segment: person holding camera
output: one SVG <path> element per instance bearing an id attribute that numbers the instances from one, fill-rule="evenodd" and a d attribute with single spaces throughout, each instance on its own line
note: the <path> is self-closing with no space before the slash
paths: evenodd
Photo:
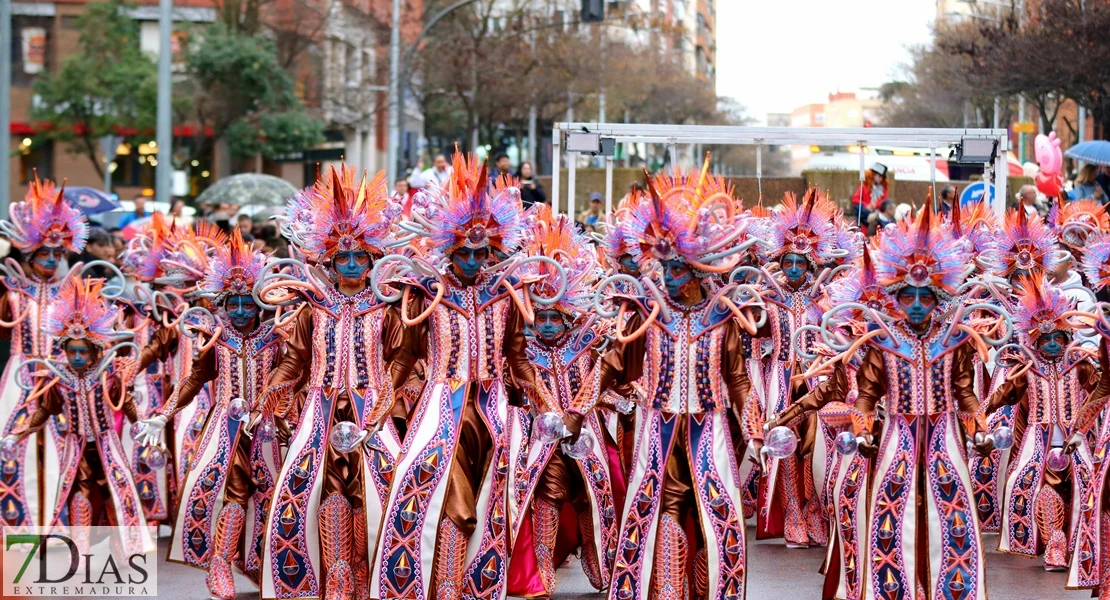
<path id="1" fill-rule="evenodd" d="M 530 208 L 533 204 L 540 203 L 547 203 L 546 193 L 540 181 L 535 176 L 533 172 L 533 168 L 530 162 L 524 162 L 520 164 L 517 176 L 519 180 L 519 186 L 522 202 L 525 209 Z"/>

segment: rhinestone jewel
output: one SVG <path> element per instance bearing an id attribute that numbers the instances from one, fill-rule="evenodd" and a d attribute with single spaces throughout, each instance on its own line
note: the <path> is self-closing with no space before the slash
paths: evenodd
<path id="1" fill-rule="evenodd" d="M 911 267 L 906 278 L 907 283 L 915 287 L 921 287 L 927 285 L 929 278 L 929 270 L 925 265 L 918 263 Z"/>
<path id="2" fill-rule="evenodd" d="M 656 254 L 661 257 L 666 257 L 670 256 L 671 252 L 671 244 L 669 240 L 665 239 L 660 239 L 654 244 L 654 249 Z"/>
<path id="3" fill-rule="evenodd" d="M 467 241 L 473 244 L 479 244 L 485 241 L 488 237 L 488 230 L 483 226 L 477 225 L 470 228 L 467 232 Z"/>

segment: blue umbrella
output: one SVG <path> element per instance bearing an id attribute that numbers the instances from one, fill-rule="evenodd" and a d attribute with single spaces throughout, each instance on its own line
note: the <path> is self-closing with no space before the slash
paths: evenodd
<path id="1" fill-rule="evenodd" d="M 1110 166 L 1110 141 L 1100 140 L 1094 140 L 1079 143 L 1071 147 L 1065 152 L 1065 156 L 1084 162 L 1105 166 Z"/>
<path id="2" fill-rule="evenodd" d="M 91 187 L 66 187 L 64 193 L 64 199 L 87 216 L 103 213 L 121 208 L 117 196 Z"/>

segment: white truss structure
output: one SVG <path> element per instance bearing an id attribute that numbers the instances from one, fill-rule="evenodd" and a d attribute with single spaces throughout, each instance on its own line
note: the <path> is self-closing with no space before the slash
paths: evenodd
<path id="1" fill-rule="evenodd" d="M 555 123 L 552 133 L 553 147 L 552 209 L 557 215 L 562 209 L 560 172 L 565 134 L 569 132 L 587 132 L 614 139 L 618 143 L 652 143 L 668 145 L 672 165 L 677 163 L 677 149 L 679 145 L 756 145 L 756 178 L 762 179 L 761 150 L 763 146 L 796 145 L 855 146 L 861 147 L 859 172 L 862 183 L 868 154 L 861 149 L 867 146 L 891 146 L 929 149 L 934 156 L 937 148 L 944 148 L 967 139 L 990 139 L 998 142 L 995 164 L 986 164 L 987 171 L 991 172 L 995 189 L 992 207 L 998 215 L 1004 215 L 1007 193 L 1008 157 L 1008 129 L 877 128 L 815 128 L 673 125 L 574 122 L 570 123 Z M 568 152 L 568 181 L 565 205 L 572 210 L 575 204 L 575 183 L 578 152 Z M 605 209 L 611 213 L 613 204 L 612 176 L 613 158 L 606 157 Z M 934 159 L 931 163 L 934 198 L 936 181 Z"/>

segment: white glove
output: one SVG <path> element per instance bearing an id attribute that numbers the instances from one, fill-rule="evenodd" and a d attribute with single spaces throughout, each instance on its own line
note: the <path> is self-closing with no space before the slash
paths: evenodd
<path id="1" fill-rule="evenodd" d="M 151 418 L 139 421 L 142 426 L 142 429 L 137 436 L 136 441 L 142 445 L 159 445 L 161 441 L 160 436 L 168 421 L 167 417 L 163 415 L 157 415 Z"/>

